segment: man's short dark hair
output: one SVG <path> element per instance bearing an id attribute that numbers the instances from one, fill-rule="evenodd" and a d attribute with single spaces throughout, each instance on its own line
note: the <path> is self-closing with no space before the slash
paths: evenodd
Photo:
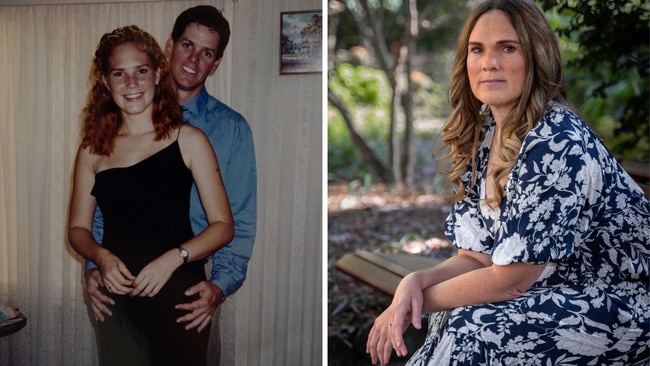
<path id="1" fill-rule="evenodd" d="M 176 19 L 171 35 L 172 40 L 175 42 L 179 39 L 189 25 L 196 23 L 204 26 L 215 32 L 219 35 L 219 43 L 216 52 L 216 59 L 218 60 L 222 58 L 225 49 L 228 43 L 230 35 L 230 31 L 229 24 L 221 12 L 212 6 L 206 5 L 200 5 L 188 9 L 182 12 Z"/>

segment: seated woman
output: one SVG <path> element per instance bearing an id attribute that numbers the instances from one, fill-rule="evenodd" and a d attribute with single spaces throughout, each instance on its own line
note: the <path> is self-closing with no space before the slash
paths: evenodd
<path id="1" fill-rule="evenodd" d="M 431 313 L 426 343 L 411 357 L 407 365 L 648 365 L 650 336 L 649 323 L 650 202 L 582 119 L 566 104 L 560 54 L 556 39 L 542 12 L 529 0 L 493 0 L 482 3 L 469 15 L 460 38 L 452 73 L 450 96 L 452 112 L 442 131 L 452 164 L 448 176 L 456 189 L 452 210 L 446 222 L 446 234 L 458 249 L 458 254 L 438 266 L 406 276 L 400 283 L 390 306 L 376 319 L 366 344 L 373 363 L 387 364 L 394 348 L 398 357 L 408 354 L 401 334 L 410 323 L 419 329 L 421 313 Z"/>

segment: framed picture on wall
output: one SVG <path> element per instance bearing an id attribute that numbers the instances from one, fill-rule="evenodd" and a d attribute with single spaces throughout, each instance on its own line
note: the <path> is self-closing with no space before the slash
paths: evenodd
<path id="1" fill-rule="evenodd" d="M 322 10 L 306 10 L 304 11 L 289 11 L 281 13 L 280 50 L 280 75 L 293 74 L 301 74 L 322 73 L 322 57 L 323 53 L 322 46 Z"/>

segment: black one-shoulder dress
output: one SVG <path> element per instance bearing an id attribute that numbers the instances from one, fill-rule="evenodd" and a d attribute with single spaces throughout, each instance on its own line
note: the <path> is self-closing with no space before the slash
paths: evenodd
<path id="1" fill-rule="evenodd" d="M 94 187 L 92 191 L 102 212 L 104 223 L 103 245 L 124 262 L 132 274 L 137 276 L 143 267 L 170 249 L 176 248 L 193 236 L 189 217 L 190 193 L 193 182 L 191 173 L 184 164 L 177 139 L 168 146 L 137 164 L 128 167 L 107 169 L 96 174 Z M 134 297 L 109 294 L 117 303 L 110 307 L 113 315 L 98 323 L 99 356 L 102 365 L 206 365 L 208 331 L 184 330 L 185 323 L 177 323 L 176 319 L 187 312 L 175 309 L 175 305 L 196 300 L 199 296 L 189 297 L 183 294 L 188 288 L 206 279 L 203 262 L 197 261 L 180 266 L 159 293 L 153 297 Z"/>

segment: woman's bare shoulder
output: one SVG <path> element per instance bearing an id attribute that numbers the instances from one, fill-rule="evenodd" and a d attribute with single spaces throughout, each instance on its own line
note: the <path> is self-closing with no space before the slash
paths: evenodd
<path id="1" fill-rule="evenodd" d="M 178 128 L 181 130 L 178 133 L 179 143 L 182 140 L 186 142 L 188 141 L 192 141 L 196 142 L 198 140 L 202 140 L 206 138 L 202 130 L 194 126 L 189 125 L 185 124 Z"/>
<path id="2" fill-rule="evenodd" d="M 91 170 L 93 172 L 97 172 L 100 163 L 102 159 L 106 157 L 92 152 L 91 147 L 87 145 L 81 144 L 78 149 L 77 154 L 77 160 L 76 164 L 78 168 L 84 167 Z"/>
<path id="3" fill-rule="evenodd" d="M 192 155 L 199 153 L 207 149 L 212 150 L 210 143 L 203 131 L 196 127 L 188 125 L 183 125 L 180 130 L 178 136 L 178 141 L 180 149 L 183 154 L 188 153 Z"/>

